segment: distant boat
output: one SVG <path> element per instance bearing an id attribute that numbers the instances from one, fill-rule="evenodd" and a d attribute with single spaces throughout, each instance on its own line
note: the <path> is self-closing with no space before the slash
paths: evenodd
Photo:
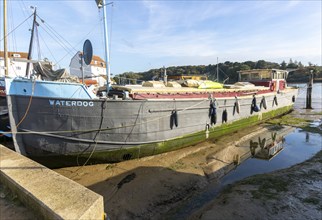
<path id="1" fill-rule="evenodd" d="M 286 81 L 287 71 L 272 69 L 270 70 L 256 70 L 239 72 L 241 82 L 251 82 L 255 86 L 242 88 L 223 88 L 215 89 L 184 87 L 167 87 L 167 81 L 154 88 L 152 81 L 150 87 L 136 85 L 132 86 L 110 85 L 110 75 L 107 76 L 108 82 L 106 87 L 97 91 L 80 83 L 68 83 L 23 79 L 5 79 L 9 109 L 10 122 L 16 151 L 46 161 L 50 158 L 73 164 L 77 160 L 97 162 L 114 162 L 153 155 L 189 146 L 205 140 L 227 134 L 285 113 L 291 110 L 298 92 L 296 88 L 288 87 Z M 107 6 L 103 0 L 101 6 Z M 107 72 L 109 68 L 109 62 L 107 62 Z M 108 44 L 106 39 L 106 48 Z"/>

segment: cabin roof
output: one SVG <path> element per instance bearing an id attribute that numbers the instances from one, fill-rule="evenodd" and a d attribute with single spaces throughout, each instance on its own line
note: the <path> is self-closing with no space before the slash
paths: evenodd
<path id="1" fill-rule="evenodd" d="M 273 71 L 280 72 L 287 72 L 289 71 L 278 69 L 254 69 L 250 70 L 241 70 L 237 72 L 240 73 L 244 73 L 248 74 L 246 73 L 262 72 L 275 72 Z"/>

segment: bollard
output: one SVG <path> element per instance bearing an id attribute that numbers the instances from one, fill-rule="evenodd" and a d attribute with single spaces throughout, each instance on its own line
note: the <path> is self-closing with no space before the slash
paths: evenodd
<path id="1" fill-rule="evenodd" d="M 310 77 L 307 88 L 306 101 L 306 109 L 313 109 L 312 106 L 312 95 L 313 79 L 313 72 L 311 69 L 310 73 Z"/>

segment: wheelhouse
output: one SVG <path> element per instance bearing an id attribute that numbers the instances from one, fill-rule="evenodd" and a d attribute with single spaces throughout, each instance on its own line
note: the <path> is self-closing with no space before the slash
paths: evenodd
<path id="1" fill-rule="evenodd" d="M 288 75 L 288 71 L 284 70 L 274 69 L 255 69 L 251 70 L 239 71 L 239 81 L 242 82 L 249 82 L 254 84 L 257 86 L 261 86 L 270 87 L 271 90 L 274 91 L 284 90 L 286 87 L 286 80 Z"/>

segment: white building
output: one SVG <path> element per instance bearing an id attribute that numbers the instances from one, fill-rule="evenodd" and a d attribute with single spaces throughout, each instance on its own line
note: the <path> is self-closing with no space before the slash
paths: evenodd
<path id="1" fill-rule="evenodd" d="M 9 66 L 8 69 L 8 73 L 10 77 L 17 77 L 19 76 L 24 77 L 26 74 L 27 62 L 28 53 L 22 52 L 8 52 L 8 62 Z M 4 77 L 5 76 L 4 63 L 4 52 L 2 51 L 0 51 L 0 77 Z M 33 69 L 33 65 L 31 63 L 29 72 L 31 73 Z"/>
<path id="2" fill-rule="evenodd" d="M 105 61 L 98 56 L 93 55 L 92 61 L 91 61 L 90 65 L 83 64 L 84 66 L 84 80 L 86 84 L 99 84 L 97 85 L 102 86 L 107 83 L 106 82 L 106 65 Z M 69 67 L 70 67 L 70 75 L 74 75 L 78 77 L 81 81 L 82 77 L 82 73 L 81 69 L 82 63 L 82 52 L 77 52 L 71 60 Z"/>

